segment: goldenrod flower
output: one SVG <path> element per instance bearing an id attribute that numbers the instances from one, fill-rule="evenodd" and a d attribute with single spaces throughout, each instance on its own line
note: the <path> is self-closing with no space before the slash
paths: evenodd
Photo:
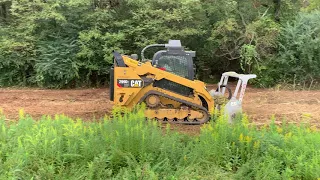
<path id="1" fill-rule="evenodd" d="M 245 139 L 247 143 L 250 143 L 252 139 L 252 137 L 248 136 L 246 136 Z"/>
<path id="2" fill-rule="evenodd" d="M 317 129 L 315 125 L 314 125 L 310 128 L 312 132 L 315 132 Z"/>
<path id="3" fill-rule="evenodd" d="M 309 128 L 308 127 L 306 131 L 308 132 L 306 133 L 311 133 L 311 129 Z"/>
<path id="4" fill-rule="evenodd" d="M 239 141 L 242 142 L 243 142 L 243 134 L 241 133 L 239 137 Z"/>
<path id="5" fill-rule="evenodd" d="M 291 138 L 292 137 L 292 133 L 290 132 L 288 133 L 286 133 L 284 139 L 287 140 Z"/>
<path id="6" fill-rule="evenodd" d="M 260 147 L 260 141 L 258 140 L 259 141 L 255 141 L 254 144 L 254 148 L 257 149 Z"/>
<path id="7" fill-rule="evenodd" d="M 248 117 L 245 113 L 242 118 L 242 125 L 246 127 L 247 127 L 249 123 Z"/>
<path id="8" fill-rule="evenodd" d="M 280 135 L 283 131 L 283 129 L 279 127 L 277 127 L 277 131 Z"/>
<path id="9" fill-rule="evenodd" d="M 24 111 L 25 110 L 21 109 L 19 111 L 19 118 L 22 119 L 24 118 Z"/>

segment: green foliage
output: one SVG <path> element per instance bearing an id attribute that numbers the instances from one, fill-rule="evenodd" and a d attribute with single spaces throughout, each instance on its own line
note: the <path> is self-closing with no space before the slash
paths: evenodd
<path id="1" fill-rule="evenodd" d="M 276 179 L 319 179 L 320 157 L 320 147 L 319 143 L 320 133 L 307 124 L 295 125 L 284 123 L 279 126 L 275 125 L 273 119 L 268 126 L 258 128 L 249 124 L 246 115 L 240 116 L 233 124 L 229 124 L 223 116 L 218 117 L 210 123 L 203 126 L 199 136 L 193 136 L 183 135 L 170 130 L 169 124 L 164 130 L 156 121 L 144 119 L 143 106 L 137 108 L 131 113 L 114 109 L 113 113 L 114 119 L 106 118 L 89 122 L 85 122 L 79 119 L 72 119 L 63 115 L 49 116 L 44 116 L 36 122 L 22 111 L 19 112 L 19 122 L 5 123 L 5 117 L 1 114 L 0 129 L 0 179 L 120 179 L 262 179 L 266 177 Z"/>
<path id="2" fill-rule="evenodd" d="M 320 15 L 320 11 L 314 11 L 310 13 L 302 13 L 297 16 L 295 20 L 291 22 L 286 24 L 282 29 L 281 35 L 279 39 L 279 53 L 276 59 L 269 64 L 269 67 L 273 69 L 273 71 L 271 71 L 266 75 L 273 78 L 273 83 L 284 83 L 293 84 L 294 88 L 311 88 L 319 82 L 320 76 Z"/>
<path id="3" fill-rule="evenodd" d="M 75 59 L 75 54 L 77 50 L 77 46 L 75 41 L 58 39 L 60 40 L 49 42 L 47 41 L 43 42 L 39 42 L 38 47 L 39 58 L 35 61 L 35 71 L 36 73 L 35 80 L 38 86 L 43 87 L 47 87 L 51 88 L 56 87 L 63 87 L 68 84 L 73 80 L 79 77 L 78 73 L 79 65 Z"/>
<path id="4" fill-rule="evenodd" d="M 109 69 L 113 62 L 112 51 L 116 49 L 120 49 L 120 44 L 124 39 L 124 35 L 121 33 L 115 34 L 117 33 L 111 33 L 113 34 L 107 32 L 102 36 L 101 31 L 97 30 L 86 31 L 80 32 L 79 38 L 80 50 L 77 54 L 77 57 L 79 61 L 79 65 L 81 69 L 80 71 L 83 77 L 82 82 L 90 86 L 92 82 L 95 82 L 98 84 L 103 84 L 106 82 L 97 82 L 98 81 L 106 81 L 106 78 L 109 74 Z"/>
<path id="5" fill-rule="evenodd" d="M 34 47 L 32 43 L 25 41 L 26 42 L 16 41 L 15 38 L 1 36 L 4 38 L 0 42 L 1 42 L 0 51 L 0 85 L 2 86 L 23 85 L 23 86 L 27 85 L 27 78 L 32 74 L 32 70 L 34 62 Z"/>
<path id="6" fill-rule="evenodd" d="M 320 10 L 320 1 L 318 0 L 308 0 L 310 1 L 305 1 L 305 3 L 302 9 L 303 12 L 308 12 L 316 10 Z"/>
<path id="7" fill-rule="evenodd" d="M 220 77 L 221 73 L 228 71 L 249 72 L 258 74 L 258 78 L 253 81 L 256 85 L 263 86 L 274 85 L 278 78 L 287 82 L 287 77 L 278 77 L 274 76 L 273 66 L 277 66 L 275 59 L 284 51 L 278 47 L 279 43 L 286 48 L 290 46 L 283 42 L 284 37 L 279 38 L 280 31 L 283 37 L 288 32 L 286 22 L 293 20 L 300 10 L 310 14 L 314 11 L 319 11 L 319 4 L 317 0 L 304 1 L 300 0 L 256 0 L 252 1 L 226 0 L 222 3 L 217 1 L 207 0 L 180 0 L 176 1 L 166 0 L 141 0 L 137 1 L 127 0 L 99 1 L 80 0 L 54 1 L 1 0 L 0 8 L 0 86 L 36 86 L 54 88 L 60 88 L 84 86 L 98 86 L 108 84 L 110 67 L 113 59 L 111 51 L 116 50 L 126 54 L 139 54 L 144 46 L 154 43 L 166 43 L 170 39 L 180 39 L 186 48 L 197 51 L 196 65 L 198 70 L 197 77 L 201 80 L 212 82 Z M 150 59 L 155 50 L 146 53 L 146 57 Z M 315 49 L 311 54 L 317 54 Z"/>
<path id="8" fill-rule="evenodd" d="M 243 71 L 250 73 L 252 72 L 252 67 L 253 63 L 255 64 L 259 64 L 259 58 L 258 54 L 254 45 L 248 45 L 246 44 L 241 47 L 241 55 L 240 53 L 241 60 L 241 64 L 240 64 Z M 247 68 L 244 67 L 247 66 Z"/>

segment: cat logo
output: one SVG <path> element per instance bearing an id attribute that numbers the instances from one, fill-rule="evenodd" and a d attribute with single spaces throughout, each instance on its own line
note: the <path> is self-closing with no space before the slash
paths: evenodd
<path id="1" fill-rule="evenodd" d="M 142 80 L 131 80 L 130 84 L 132 88 L 133 87 L 142 87 Z"/>
<path id="2" fill-rule="evenodd" d="M 121 88 L 139 88 L 143 87 L 143 81 L 140 79 L 118 79 L 117 86 Z"/>

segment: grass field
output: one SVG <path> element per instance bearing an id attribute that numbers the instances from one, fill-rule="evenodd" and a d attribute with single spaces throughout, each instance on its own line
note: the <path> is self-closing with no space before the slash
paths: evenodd
<path id="1" fill-rule="evenodd" d="M 79 119 L 72 119 L 64 115 L 44 116 L 37 122 L 20 110 L 18 121 L 6 121 L 3 114 L 0 123 L 0 179 L 274 179 L 315 179 L 320 178 L 320 133 L 313 127 L 307 124 L 291 125 L 284 123 L 279 127 L 272 123 L 259 128 L 249 125 L 247 115 L 240 116 L 234 124 L 228 124 L 223 117 L 213 117 L 214 121 L 202 127 L 199 135 L 193 136 L 182 134 L 171 130 L 169 125 L 164 129 L 154 121 L 146 121 L 142 112 L 144 107 L 120 117 L 114 108 L 114 119 L 106 118 L 94 121 L 83 121 Z"/>

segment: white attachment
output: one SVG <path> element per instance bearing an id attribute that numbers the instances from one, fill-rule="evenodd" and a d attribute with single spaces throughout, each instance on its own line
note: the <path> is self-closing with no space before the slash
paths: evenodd
<path id="1" fill-rule="evenodd" d="M 258 77 L 254 74 L 239 74 L 235 72 L 226 72 L 224 73 L 223 73 L 219 83 L 218 84 L 218 92 L 215 92 L 211 91 L 210 93 L 213 97 L 218 96 L 224 96 L 226 87 L 222 87 L 222 91 L 220 88 L 221 85 L 227 86 L 228 81 L 230 76 L 231 77 L 238 78 L 238 82 L 234 92 L 233 93 L 231 98 L 225 106 L 225 115 L 228 115 L 229 122 L 231 122 L 234 117 L 236 113 L 242 112 L 242 102 L 247 85 L 248 80 L 250 79 Z M 220 110 L 219 104 L 215 107 Z M 240 95 L 239 92 L 240 87 L 241 88 L 240 93 Z M 239 94 L 238 99 L 237 98 L 238 94 Z"/>
<path id="2" fill-rule="evenodd" d="M 220 85 L 227 85 L 229 77 L 231 77 L 238 78 L 238 82 L 235 90 L 233 94 L 233 97 L 237 98 L 238 92 L 241 85 L 240 97 L 239 95 L 239 101 L 242 102 L 244 95 L 248 80 L 257 77 L 255 74 L 240 74 L 230 71 L 232 72 L 227 72 L 223 73 L 220 81 L 218 85 L 219 89 L 219 92 L 221 92 L 220 89 Z M 225 87 L 223 87 L 222 90 L 222 94 L 226 93 L 225 92 Z"/>

